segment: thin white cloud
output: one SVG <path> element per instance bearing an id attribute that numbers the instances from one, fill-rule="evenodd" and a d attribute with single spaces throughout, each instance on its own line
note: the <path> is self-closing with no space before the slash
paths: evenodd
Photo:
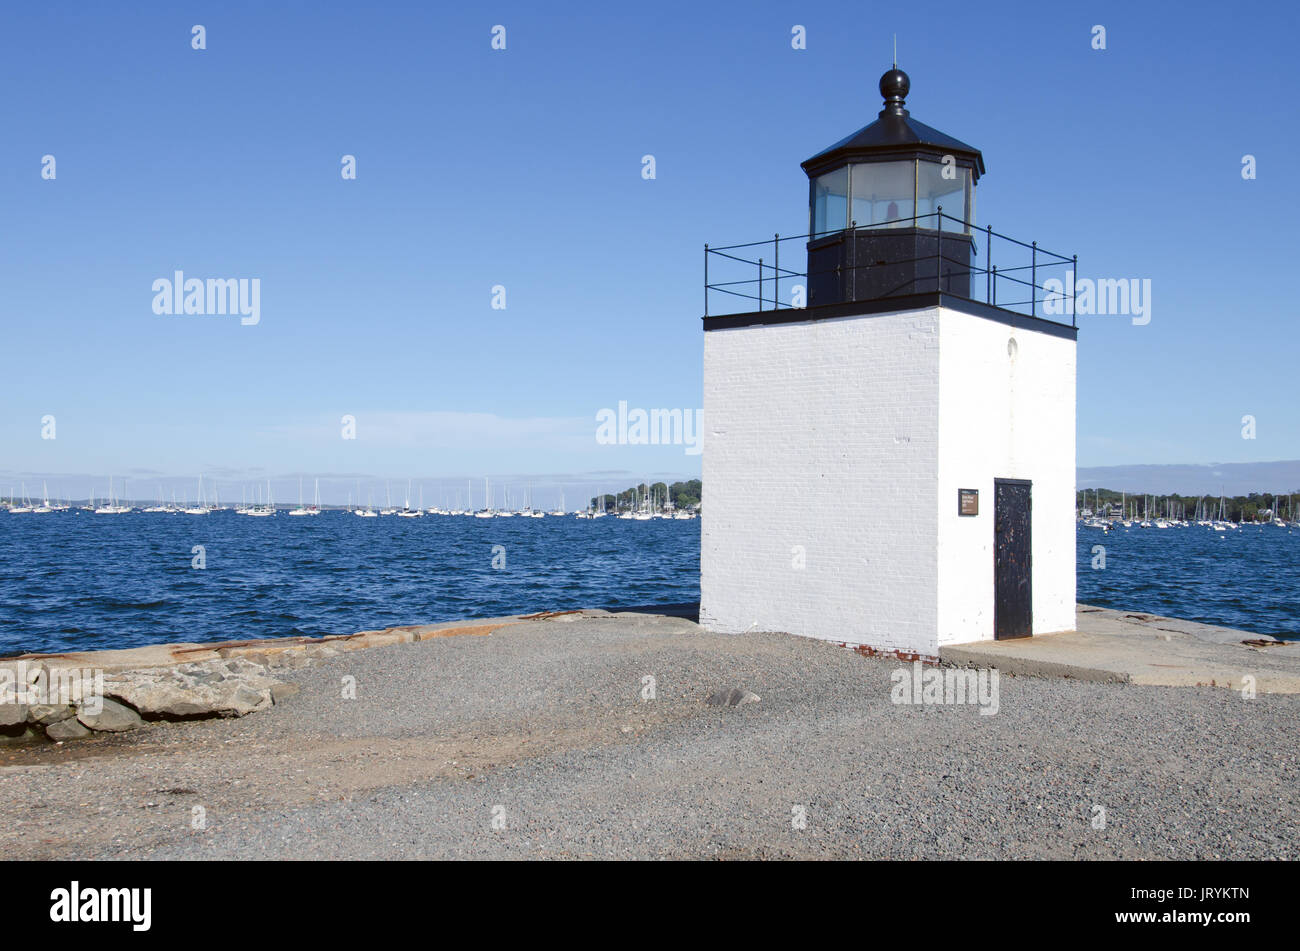
<path id="1" fill-rule="evenodd" d="M 384 449 L 486 450 L 495 449 L 587 449 L 594 443 L 595 417 L 507 417 L 481 412 L 376 410 L 354 412 L 357 442 L 363 446 Z M 267 427 L 264 432 L 296 441 L 339 440 L 343 423 L 339 420 L 305 420 Z"/>

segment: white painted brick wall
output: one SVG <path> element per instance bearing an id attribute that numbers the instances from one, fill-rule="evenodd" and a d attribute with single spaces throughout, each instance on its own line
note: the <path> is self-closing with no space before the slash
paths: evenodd
<path id="1" fill-rule="evenodd" d="M 940 321 L 939 581 L 939 645 L 989 639 L 994 637 L 994 478 L 1029 479 L 1032 483 L 1033 633 L 1038 634 L 1075 627 L 1075 492 L 1076 342 L 1026 330 L 1017 330 L 998 322 L 943 308 Z M 980 489 L 980 515 L 974 518 L 957 516 L 958 488 Z M 1014 337 L 1018 349 L 1014 360 L 1008 355 L 1008 341 Z"/>
<path id="2" fill-rule="evenodd" d="M 897 314 L 711 331 L 705 334 L 703 407 L 706 430 L 702 468 L 704 489 L 701 562 L 701 623 L 709 629 L 730 632 L 767 629 L 889 649 L 935 653 L 938 412 L 938 309 Z M 793 567 L 795 546 L 806 550 L 806 569 Z"/>
<path id="3" fill-rule="evenodd" d="M 1072 626 L 1074 598 L 1074 342 L 1017 330 L 1017 362 L 1011 367 L 1005 350 L 1010 327 L 959 312 L 932 308 L 898 313 L 712 331 L 705 333 L 701 624 L 722 632 L 773 630 L 890 650 L 936 655 L 940 644 L 992 636 L 992 482 L 994 477 L 1032 478 L 1035 633 Z M 957 487 L 981 489 L 981 516 L 957 519 Z M 796 546 L 803 546 L 806 568 L 795 568 Z"/>

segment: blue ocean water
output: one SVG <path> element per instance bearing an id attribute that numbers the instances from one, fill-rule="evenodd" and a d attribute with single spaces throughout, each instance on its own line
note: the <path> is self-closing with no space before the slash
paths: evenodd
<path id="1" fill-rule="evenodd" d="M 396 625 L 581 607 L 629 606 L 699 601 L 699 520 L 582 520 L 570 517 L 480 519 L 448 516 L 362 518 L 328 509 L 318 516 L 253 518 L 226 511 L 202 515 L 156 513 L 100 514 L 74 510 L 41 514 L 0 514 L 0 654 L 97 649 L 157 643 L 350 633 Z M 204 546 L 205 569 L 192 568 L 193 546 Z"/>
<path id="2" fill-rule="evenodd" d="M 332 510 L 313 517 L 246 518 L 227 511 L 200 516 L 154 514 L 96 515 L 75 510 L 45 514 L 0 514 L 0 654 L 120 647 L 154 643 L 350 633 L 387 626 L 570 608 L 695 602 L 699 597 L 699 520 L 485 519 L 439 516 L 361 518 Z M 1203 528 L 1101 530 L 1080 527 L 1077 540 L 1079 601 L 1115 608 L 1158 613 L 1288 638 L 1300 638 L 1300 530 L 1260 526 L 1219 533 Z M 191 568 L 195 545 L 204 545 L 205 569 Z M 1096 545 L 1106 547 L 1105 569 L 1092 569 Z"/>
<path id="3" fill-rule="evenodd" d="M 1080 602 L 1118 609 L 1146 612 L 1226 626 L 1287 639 L 1300 639 L 1300 529 L 1248 525 L 1220 532 L 1201 526 L 1158 528 L 1077 528 L 1077 598 Z M 1105 568 L 1093 568 L 1096 546 L 1105 548 Z"/>

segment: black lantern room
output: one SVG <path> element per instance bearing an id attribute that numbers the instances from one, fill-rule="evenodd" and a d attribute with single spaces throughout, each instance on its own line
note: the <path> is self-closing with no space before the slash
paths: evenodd
<path id="1" fill-rule="evenodd" d="M 975 212 L 975 185 L 985 166 L 980 151 L 912 118 L 904 103 L 911 85 L 907 74 L 895 67 L 884 73 L 878 84 L 885 104 L 876 121 L 802 163 L 810 181 L 810 239 L 808 243 L 808 304 L 813 306 L 939 291 L 969 298 Z"/>

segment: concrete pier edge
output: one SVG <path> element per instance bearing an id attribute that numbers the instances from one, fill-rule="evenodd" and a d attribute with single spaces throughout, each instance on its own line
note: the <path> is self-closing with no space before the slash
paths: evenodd
<path id="1" fill-rule="evenodd" d="M 973 642 L 941 647 L 939 662 L 965 666 L 991 666 L 1015 675 L 1071 678 L 1084 681 L 1177 686 L 1239 686 L 1243 675 L 1255 676 L 1261 692 L 1300 693 L 1300 642 L 1142 612 L 1117 610 L 1079 604 L 1076 630 L 1011 640 Z M 260 664 L 285 653 L 326 654 L 454 636 L 485 636 L 506 625 L 573 615 L 653 614 L 695 620 L 697 605 L 675 604 L 551 611 L 419 625 L 405 625 L 344 635 L 235 640 L 207 643 L 179 643 L 90 651 L 17 655 L 0 658 L 0 669 L 13 668 L 19 662 L 49 670 L 94 668 L 108 673 L 241 658 Z"/>
<path id="2" fill-rule="evenodd" d="M 1024 638 L 951 645 L 940 649 L 940 662 L 963 666 L 993 667 L 1012 675 L 1071 678 L 1083 681 L 1128 683 L 1154 686 L 1215 687 L 1261 693 L 1300 693 L 1300 642 L 1143 612 L 1123 611 L 1081 604 L 1076 608 L 1076 629 Z"/>

